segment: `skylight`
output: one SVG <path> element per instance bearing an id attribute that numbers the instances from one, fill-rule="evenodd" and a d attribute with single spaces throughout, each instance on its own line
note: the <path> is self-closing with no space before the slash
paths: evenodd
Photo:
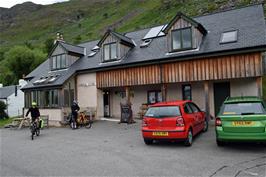
<path id="1" fill-rule="evenodd" d="M 221 35 L 220 42 L 220 44 L 227 43 L 235 42 L 237 41 L 237 37 L 238 31 L 236 30 L 232 31 L 223 32 Z"/>

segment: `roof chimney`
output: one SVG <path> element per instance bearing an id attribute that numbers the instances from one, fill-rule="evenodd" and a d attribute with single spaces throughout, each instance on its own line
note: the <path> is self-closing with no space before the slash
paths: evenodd
<path id="1" fill-rule="evenodd" d="M 57 32 L 55 42 L 54 40 L 54 44 L 58 41 L 64 41 L 63 36 L 63 34 L 59 32 Z"/>

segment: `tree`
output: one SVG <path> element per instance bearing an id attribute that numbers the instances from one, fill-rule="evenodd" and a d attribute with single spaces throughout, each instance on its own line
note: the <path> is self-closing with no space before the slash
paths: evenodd
<path id="1" fill-rule="evenodd" d="M 7 52 L 5 53 L 5 57 L 6 65 L 10 72 L 13 74 L 14 78 L 13 83 L 17 83 L 20 78 L 25 74 L 26 75 L 28 74 L 40 64 L 45 58 L 46 60 L 46 56 L 41 50 L 37 49 L 29 49 L 28 47 L 24 46 L 16 46 L 12 48 Z"/>
<path id="2" fill-rule="evenodd" d="M 45 47 L 44 52 L 45 50 L 45 53 L 49 54 L 53 48 L 54 44 L 54 39 L 53 38 L 50 38 L 46 39 L 44 43 Z"/>
<path id="3" fill-rule="evenodd" d="M 0 101 L 0 119 L 7 118 L 8 118 L 8 116 L 5 111 L 7 109 L 7 105 L 2 101 Z"/>

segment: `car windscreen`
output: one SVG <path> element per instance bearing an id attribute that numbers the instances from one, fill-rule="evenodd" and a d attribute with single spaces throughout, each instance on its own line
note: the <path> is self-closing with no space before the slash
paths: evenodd
<path id="1" fill-rule="evenodd" d="M 241 115 L 258 114 L 265 114 L 265 110 L 263 106 L 260 102 L 255 102 L 257 103 L 243 103 L 225 104 L 223 108 L 222 113 L 224 115 Z"/>
<path id="2" fill-rule="evenodd" d="M 161 107 L 150 107 L 146 113 L 145 116 L 146 117 L 158 118 L 173 117 L 179 116 L 181 115 L 180 111 L 179 106 L 163 106 Z"/>

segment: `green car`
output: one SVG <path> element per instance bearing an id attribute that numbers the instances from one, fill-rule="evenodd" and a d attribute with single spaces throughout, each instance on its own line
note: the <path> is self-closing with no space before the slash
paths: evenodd
<path id="1" fill-rule="evenodd" d="M 222 146 L 226 142 L 234 142 L 245 141 L 250 142 L 248 141 L 255 142 L 266 142 L 266 108 L 263 100 L 257 97 L 246 96 L 244 97 L 230 97 L 225 100 L 215 121 L 216 131 L 216 141 L 218 146 Z"/>

